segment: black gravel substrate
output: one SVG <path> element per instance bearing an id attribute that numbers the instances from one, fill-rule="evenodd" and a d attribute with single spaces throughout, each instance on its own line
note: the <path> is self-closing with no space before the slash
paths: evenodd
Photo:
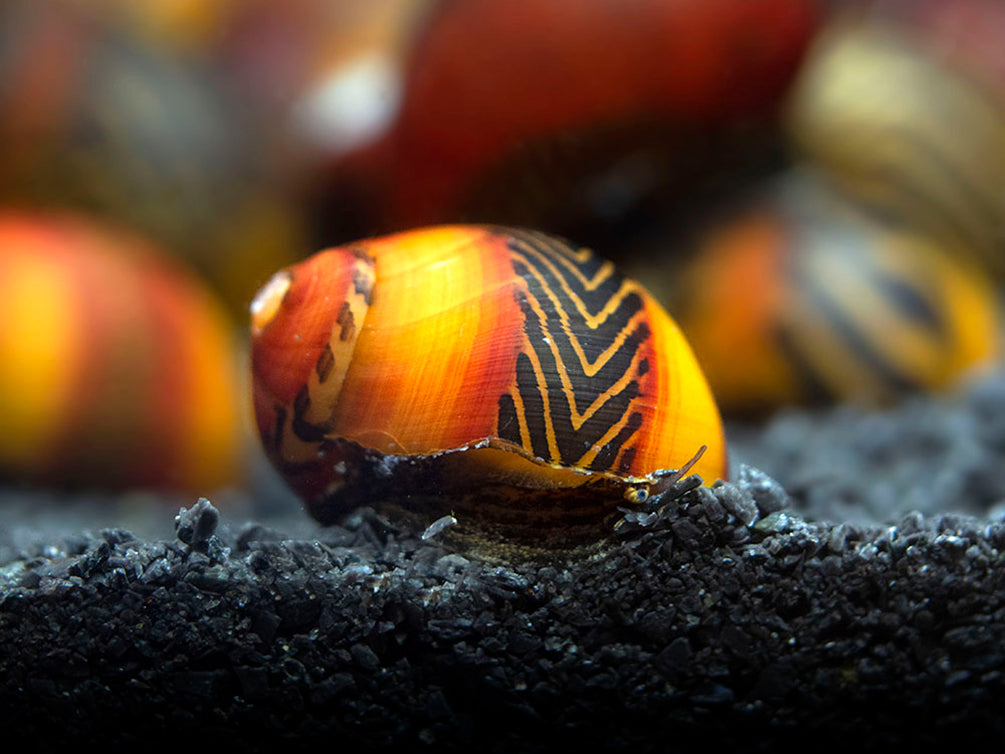
<path id="1" fill-rule="evenodd" d="M 735 482 L 694 491 L 649 517 L 633 515 L 595 547 L 570 558 L 548 561 L 488 560 L 394 526 L 367 509 L 339 527 L 317 528 L 290 502 L 266 511 L 235 495 L 187 506 L 174 531 L 178 500 L 71 497 L 9 489 L 0 494 L 0 719 L 6 740 L 35 750 L 68 743 L 226 745 L 250 751 L 311 743 L 340 750 L 543 751 L 559 744 L 572 750 L 687 751 L 727 745 L 739 751 L 771 751 L 798 746 L 876 749 L 912 745 L 970 745 L 996 741 L 1005 733 L 1005 516 L 1005 376 L 996 373 L 953 396 L 912 400 L 882 413 L 848 409 L 786 413 L 762 428 L 731 426 Z"/>

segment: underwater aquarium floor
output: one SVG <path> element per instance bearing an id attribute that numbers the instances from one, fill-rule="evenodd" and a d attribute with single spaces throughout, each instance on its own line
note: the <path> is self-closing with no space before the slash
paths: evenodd
<path id="1" fill-rule="evenodd" d="M 1005 374 L 993 374 L 948 397 L 912 399 L 883 413 L 846 408 L 781 414 L 764 426 L 730 425 L 734 482 L 691 492 L 649 517 L 633 516 L 594 548 L 550 561 L 478 556 L 436 536 L 428 541 L 366 509 L 336 527 L 320 528 L 264 477 L 259 501 L 224 493 L 207 502 L 147 495 L 66 495 L 9 488 L 0 491 L 0 707 L 5 737 L 33 748 L 70 742 L 227 744 L 253 751 L 302 742 L 364 750 L 544 751 L 562 745 L 625 751 L 694 750 L 723 745 L 763 752 L 840 735 L 841 745 L 875 750 L 893 745 L 980 743 L 1005 734 Z"/>

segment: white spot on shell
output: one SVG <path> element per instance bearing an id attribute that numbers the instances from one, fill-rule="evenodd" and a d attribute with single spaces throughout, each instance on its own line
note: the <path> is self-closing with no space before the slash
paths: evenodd
<path id="1" fill-rule="evenodd" d="M 341 154 L 376 138 L 388 128 L 399 106 L 401 95 L 401 74 L 393 59 L 381 54 L 360 55 L 353 63 L 340 67 L 314 88 L 300 105 L 294 115 L 296 127 L 315 144 L 335 155 Z"/>
<path id="2" fill-rule="evenodd" d="M 292 284 L 292 275 L 287 271 L 280 271 L 272 276 L 267 283 L 260 288 L 253 298 L 250 307 L 253 334 L 257 336 L 274 318 L 278 312 L 287 293 Z"/>

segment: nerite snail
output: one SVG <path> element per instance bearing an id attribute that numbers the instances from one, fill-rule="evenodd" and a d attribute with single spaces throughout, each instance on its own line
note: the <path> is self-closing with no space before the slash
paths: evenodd
<path id="1" fill-rule="evenodd" d="M 955 64 L 952 44 L 929 47 L 892 23 L 880 23 L 874 15 L 839 17 L 816 41 L 794 88 L 787 124 L 795 149 L 825 169 L 850 194 L 870 204 L 904 215 L 919 230 L 964 252 L 1000 277 L 1005 276 L 1005 256 L 1002 252 L 1005 229 L 1005 100 L 990 82 L 1001 78 L 992 74 L 985 83 Z M 1001 39 L 985 48 L 1002 50 Z M 992 25 L 989 36 L 999 32 Z"/>
<path id="2" fill-rule="evenodd" d="M 703 162 L 693 156 L 709 149 L 710 138 L 727 140 L 728 124 L 742 122 L 746 127 L 767 121 L 798 67 L 801 55 L 823 15 L 824 4 L 814 0 L 623 0 L 614 6 L 607 0 L 506 0 L 432 3 L 406 56 L 400 106 L 382 139 L 340 157 L 334 174 L 342 184 L 351 170 L 354 185 L 339 186 L 330 211 L 343 209 L 347 193 L 354 198 L 354 216 L 371 213 L 367 221 L 392 231 L 432 223 L 488 218 L 523 225 L 571 228 L 608 223 L 627 208 L 678 184 L 678 176 Z"/>
<path id="3" fill-rule="evenodd" d="M 673 321 L 643 287 L 591 252 L 540 233 L 482 226 L 441 226 L 331 248 L 276 274 L 260 291 L 252 304 L 252 361 L 255 414 L 266 453 L 319 520 L 328 523 L 355 506 L 389 499 L 405 508 L 458 513 L 461 521 L 498 535 L 529 538 L 599 531 L 600 519 L 670 477 L 662 470 L 682 468 L 704 445 L 708 448 L 693 470 L 710 482 L 725 475 L 726 453 L 719 413 L 693 354 Z"/>
<path id="4" fill-rule="evenodd" d="M 0 218 L 0 477 L 74 487 L 124 488 L 138 485 L 203 493 L 237 480 L 241 463 L 239 394 L 234 331 L 220 303 L 200 281 L 141 239 L 84 218 L 55 213 L 2 210 Z"/>
<path id="5" fill-rule="evenodd" d="M 944 389 L 976 366 L 989 362 L 999 350 L 1000 324 L 994 287 L 986 274 L 956 248 L 935 241 L 901 216 L 850 200 L 809 170 L 787 174 L 773 194 L 739 217 L 709 233 L 690 268 L 677 277 L 681 288 L 672 310 L 692 344 L 724 413 L 757 412 L 795 403 L 846 401 L 877 405 L 911 392 Z"/>
<path id="6" fill-rule="evenodd" d="M 236 313 L 262 278 L 276 268 L 294 261 L 307 229 L 285 192 L 285 181 L 264 136 L 260 114 L 251 108 L 228 106 L 233 92 L 221 89 L 222 77 L 182 64 L 157 44 L 148 44 L 127 29 L 146 14 L 148 31 L 172 18 L 208 12 L 209 3 L 102 3 L 100 11 L 89 3 L 37 0 L 30 3 L 0 3 L 0 92 L 0 141 L 4 149 L 0 167 L 0 201 L 17 205 L 72 207 L 119 222 L 136 230 L 204 275 Z M 39 60 L 45 60 L 44 75 L 39 74 Z"/>

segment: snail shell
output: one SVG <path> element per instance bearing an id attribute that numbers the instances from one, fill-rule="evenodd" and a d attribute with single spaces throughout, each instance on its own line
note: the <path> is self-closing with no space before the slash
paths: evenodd
<path id="1" fill-rule="evenodd" d="M 0 88 L 5 93 L 0 116 L 0 204 L 71 207 L 129 226 L 203 274 L 234 310 L 244 312 L 249 297 L 267 273 L 298 258 L 292 250 L 302 245 L 306 234 L 301 217 L 283 190 L 285 179 L 266 167 L 273 163 L 255 113 L 228 105 L 233 93 L 222 90 L 216 77 L 205 76 L 133 35 L 109 16 L 128 11 L 72 2 L 37 0 L 31 3 L 0 3 L 0 25 L 7 33 L 0 37 Z M 156 6 L 166 11 L 165 2 L 127 4 L 136 17 Z"/>
<path id="2" fill-rule="evenodd" d="M 582 525 L 596 530 L 598 517 L 615 511 L 624 494 L 657 481 L 663 470 L 681 468 L 704 445 L 707 451 L 694 470 L 709 482 L 726 474 L 723 432 L 717 409 L 691 350 L 671 319 L 644 288 L 589 251 L 540 233 L 481 226 L 443 226 L 383 237 L 327 250 L 276 274 L 261 290 L 252 304 L 252 361 L 254 406 L 266 453 L 316 517 L 326 523 L 355 506 L 394 497 L 416 507 L 424 496 L 440 509 L 470 512 L 469 522 L 505 536 L 533 536 L 539 523 L 568 531 Z"/>
<path id="3" fill-rule="evenodd" d="M 994 358 L 999 348 L 1000 324 L 994 288 L 986 273 L 959 251 L 935 241 L 902 218 L 850 201 L 809 170 L 788 174 L 771 198 L 709 234 L 699 249 L 693 265 L 680 277 L 680 291 L 673 311 L 695 349 L 723 412 L 758 412 L 789 404 L 848 400 L 866 404 L 883 404 L 909 392 L 946 388 L 971 369 Z"/>
<path id="4" fill-rule="evenodd" d="M 235 481 L 239 470 L 241 416 L 237 397 L 241 391 L 236 368 L 236 341 L 230 323 L 217 300 L 196 279 L 134 237 L 74 216 L 0 211 L 0 428 L 0 477 L 77 487 L 119 488 L 137 486 L 173 488 L 203 494 L 217 486 Z"/>
<path id="5" fill-rule="evenodd" d="M 375 195 L 359 200 L 360 212 L 377 211 L 374 221 L 391 230 L 478 217 L 521 224 L 569 227 L 610 215 L 621 204 L 653 194 L 692 166 L 695 150 L 708 149 L 709 133 L 729 123 L 766 121 L 798 69 L 800 58 L 819 21 L 823 4 L 815 0 L 622 0 L 614 9 L 608 0 L 563 2 L 469 0 L 433 4 L 407 58 L 399 111 L 384 142 L 348 160 Z M 332 211 L 344 205 L 344 191 L 339 191 Z M 610 197 L 597 212 L 597 195 Z"/>
<path id="6" fill-rule="evenodd" d="M 873 206 L 904 215 L 922 232 L 969 255 L 1000 276 L 1005 274 L 1005 190 L 1005 97 L 947 64 L 945 55 L 935 55 L 890 23 L 861 23 L 842 18 L 819 36 L 795 86 L 788 121 L 793 143 L 802 154 L 828 171 L 849 194 Z"/>

